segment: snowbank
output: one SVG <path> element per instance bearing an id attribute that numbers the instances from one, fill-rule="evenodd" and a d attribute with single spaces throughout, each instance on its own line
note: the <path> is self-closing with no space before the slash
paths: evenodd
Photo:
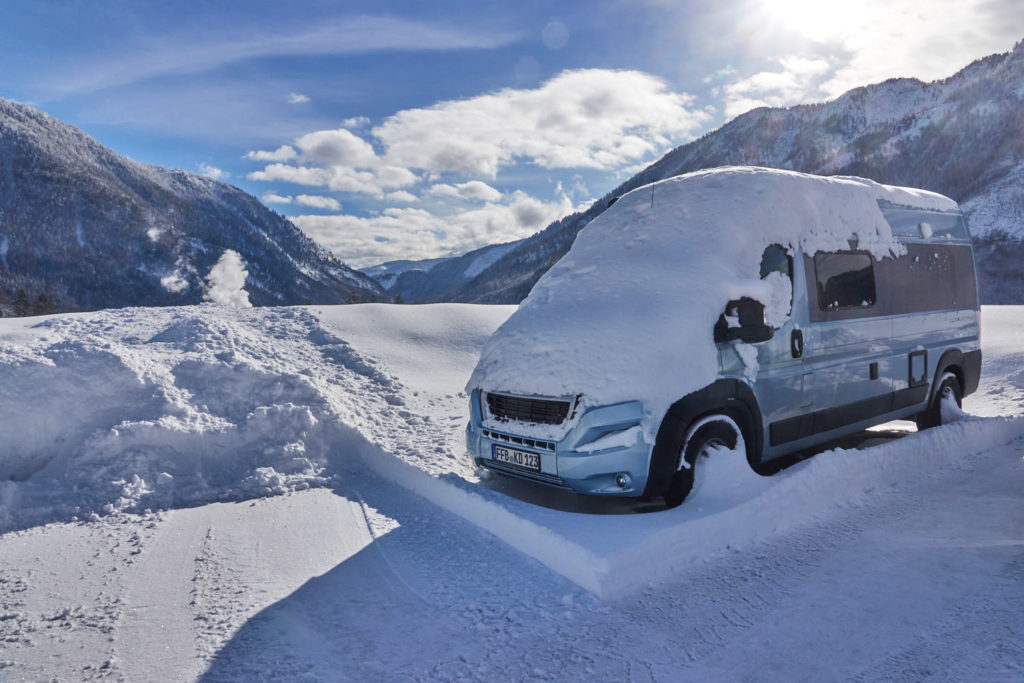
<path id="1" fill-rule="evenodd" d="M 519 308 L 488 343 L 466 388 L 565 398 L 581 395 L 583 405 L 607 405 L 643 398 L 647 417 L 644 424 L 647 441 L 652 442 L 660 421 L 670 405 L 689 392 L 711 384 L 718 375 L 717 351 L 710 332 L 729 300 L 748 296 L 773 306 L 772 284 L 759 278 L 760 261 L 765 247 L 775 243 L 813 255 L 816 251 L 846 249 L 851 239 L 878 258 L 903 252 L 879 208 L 877 200 L 938 210 L 956 209 L 953 200 L 926 191 L 889 187 L 865 179 L 814 176 L 784 171 L 750 168 L 721 168 L 667 179 L 629 192 L 581 231 L 568 253 L 541 278 Z"/>
<path id="2" fill-rule="evenodd" d="M 162 309 L 126 309 L 87 314 L 0 321 L 0 412 L 11 426 L 0 445 L 0 530 L 62 519 L 247 498 L 324 485 L 360 463 L 357 454 L 371 444 L 431 475 L 452 472 L 471 477 L 472 469 L 461 447 L 466 400 L 458 395 L 481 344 L 511 309 L 492 307 L 483 315 L 465 315 L 465 305 L 419 307 L 353 306 L 320 310 L 334 325 L 326 327 L 315 310 L 298 308 L 238 309 L 205 305 Z M 404 374 L 408 387 L 370 356 L 359 354 L 333 330 L 342 329 L 388 360 L 405 344 L 411 347 L 394 366 Z M 428 385 L 444 393 L 425 395 Z"/>
<path id="3" fill-rule="evenodd" d="M 619 502 L 589 500 L 597 514 L 567 511 L 564 493 L 535 486 L 510 487 L 504 478 L 478 482 L 463 447 L 468 400 L 460 391 L 490 333 L 512 313 L 512 307 L 455 305 L 240 309 L 211 306 L 130 310 L 0 321 L 0 410 L 14 426 L 0 445 L 0 531 L 52 521 L 258 497 L 367 477 L 366 468 L 475 524 L 591 592 L 602 595 L 626 594 L 671 576 L 687 564 L 762 540 L 848 505 L 864 505 L 942 467 L 969 465 L 970 454 L 1024 436 L 1022 420 L 973 418 L 866 450 L 825 452 L 771 479 L 755 476 L 736 452 L 719 452 L 710 462 L 705 483 L 683 507 L 649 514 L 635 514 Z M 1022 413 L 1024 380 L 1019 374 L 1019 330 L 1024 324 L 1024 309 L 986 308 L 983 313 L 985 364 L 979 398 L 968 398 L 967 412 L 979 414 L 994 396 L 1009 412 Z"/>

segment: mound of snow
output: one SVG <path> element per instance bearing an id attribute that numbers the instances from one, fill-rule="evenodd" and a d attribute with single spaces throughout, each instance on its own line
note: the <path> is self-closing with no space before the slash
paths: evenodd
<path id="1" fill-rule="evenodd" d="M 465 422 L 465 398 L 458 395 L 481 344 L 511 309 L 497 309 L 482 317 L 465 315 L 466 306 L 441 305 L 406 309 L 415 315 L 396 318 L 405 308 L 376 305 L 327 308 L 319 312 L 333 322 L 328 327 L 312 309 L 291 308 L 249 309 L 204 305 L 163 309 L 126 309 L 87 314 L 0 321 L 0 410 L 14 426 L 0 443 L 0 530 L 73 517 L 241 499 L 322 485 L 355 466 L 363 454 L 385 452 L 431 474 L 472 474 L 459 431 Z M 339 333 L 358 339 L 363 347 L 424 362 L 398 363 L 413 388 L 407 388 L 373 357 L 356 351 Z M 420 401 L 418 395 L 429 386 L 446 392 Z M 454 422 L 434 418 L 439 413 L 455 415 Z M 458 371 L 444 380 L 454 361 Z"/>
<path id="2" fill-rule="evenodd" d="M 903 253 L 878 205 L 879 200 L 937 210 L 954 210 L 954 201 L 926 191 L 889 187 L 864 179 L 814 176 L 784 171 L 750 168 L 723 168 L 675 177 L 631 191 L 582 230 L 567 254 L 541 278 L 519 308 L 487 344 L 467 387 L 537 396 L 568 397 L 580 396 L 584 407 L 643 399 L 646 413 L 645 434 L 650 443 L 668 407 L 682 396 L 715 381 L 719 364 L 711 330 L 729 300 L 749 296 L 768 305 L 774 323 L 781 323 L 779 295 L 772 282 L 759 279 L 760 260 L 767 245 L 778 244 L 813 255 L 816 251 L 847 249 L 850 238 L 878 258 Z"/>

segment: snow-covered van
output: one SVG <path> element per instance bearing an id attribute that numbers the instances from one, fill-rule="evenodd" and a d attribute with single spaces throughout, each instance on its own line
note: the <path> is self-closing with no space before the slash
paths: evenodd
<path id="1" fill-rule="evenodd" d="M 471 416 L 466 441 L 476 464 L 492 471 L 589 494 L 663 498 L 671 505 L 683 501 L 701 475 L 701 459 L 739 447 L 757 472 L 768 474 L 793 453 L 891 419 L 914 418 L 920 428 L 941 423 L 943 396 L 957 400 L 977 389 L 980 374 L 979 307 L 973 252 L 966 223 L 955 202 L 938 194 L 850 177 L 823 177 L 768 169 L 729 167 L 675 177 L 628 192 L 581 231 L 569 252 L 542 277 L 516 311 L 491 337 L 469 382 Z"/>

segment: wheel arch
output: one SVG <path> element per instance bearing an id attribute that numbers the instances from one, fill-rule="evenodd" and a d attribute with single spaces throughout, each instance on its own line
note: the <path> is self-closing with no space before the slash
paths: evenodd
<path id="1" fill-rule="evenodd" d="M 942 377 L 945 372 L 950 372 L 954 374 L 959 382 L 962 395 L 965 395 L 966 389 L 965 375 L 963 367 L 964 363 L 964 353 L 958 349 L 952 348 L 943 352 L 935 366 L 934 376 L 929 389 L 928 398 L 928 405 L 931 405 Z"/>
<path id="2" fill-rule="evenodd" d="M 677 454 L 674 449 L 678 441 L 685 436 L 686 431 L 695 421 L 717 413 L 722 413 L 731 417 L 741 429 L 748 461 L 755 470 L 760 463 L 764 442 L 763 423 L 757 400 L 750 386 L 741 380 L 730 378 L 723 378 L 706 387 L 685 396 L 672 405 L 662 419 L 652 452 L 647 484 L 644 492 L 645 496 L 660 495 L 668 485 L 675 470 Z"/>

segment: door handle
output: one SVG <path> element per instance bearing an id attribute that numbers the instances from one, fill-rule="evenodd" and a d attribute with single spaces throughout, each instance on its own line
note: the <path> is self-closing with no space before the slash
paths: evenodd
<path id="1" fill-rule="evenodd" d="M 802 330 L 798 329 L 794 329 L 791 333 L 790 343 L 792 358 L 802 358 L 804 347 Z"/>

